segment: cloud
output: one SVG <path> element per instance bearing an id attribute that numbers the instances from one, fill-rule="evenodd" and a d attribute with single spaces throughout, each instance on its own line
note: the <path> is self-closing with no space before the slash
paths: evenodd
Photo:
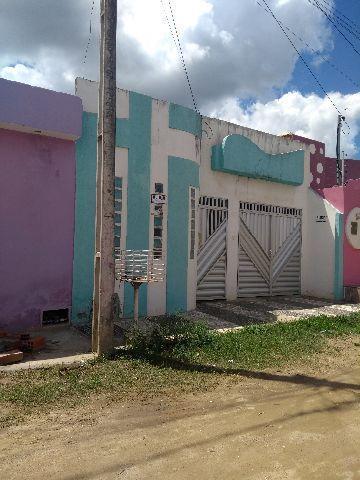
<path id="1" fill-rule="evenodd" d="M 52 84 L 50 80 L 46 78 L 44 74 L 33 67 L 21 63 L 17 63 L 17 64 L 5 67 L 0 70 L 0 77 L 15 81 L 22 82 L 35 86 L 47 88 L 52 88 Z"/>
<path id="2" fill-rule="evenodd" d="M 225 120 L 274 134 L 293 133 L 306 137 L 322 141 L 326 144 L 326 150 L 329 155 L 335 156 L 337 120 L 337 113 L 333 106 L 328 99 L 314 94 L 304 95 L 297 91 L 293 91 L 285 94 L 278 99 L 265 102 L 258 101 L 247 107 L 242 107 L 235 98 L 228 98 L 221 107 L 209 111 L 210 116 L 221 118 Z M 346 115 L 346 120 L 350 127 L 350 133 L 347 126 L 343 125 L 342 147 L 349 157 L 359 153 L 355 142 L 356 136 L 360 134 L 360 93 L 344 95 L 338 92 L 333 92 L 329 94 L 332 99 Z"/>
<path id="3" fill-rule="evenodd" d="M 265 131 L 280 133 L 288 131 L 326 141 L 329 152 L 334 153 L 337 114 L 328 100 L 316 94 L 304 95 L 296 91 L 283 94 L 291 79 L 298 57 L 271 16 L 257 4 L 260 0 L 171 0 L 182 47 L 195 94 L 202 113 L 221 117 Z M 97 0 L 92 18 L 92 34 L 86 62 L 82 63 L 89 34 L 91 0 L 2 0 L 2 10 L 0 18 L 0 76 L 66 92 L 74 92 L 74 77 L 83 76 L 97 81 L 99 68 L 99 13 Z M 170 32 L 167 22 L 172 17 L 167 0 L 118 0 L 117 81 L 121 87 L 192 106 L 178 51 L 174 43 L 175 31 Z M 317 51 L 328 57 L 334 47 L 331 32 L 324 16 L 305 0 L 266 0 L 281 22 L 287 25 Z M 355 137 L 359 130 L 359 94 L 347 95 L 332 93 L 332 98 L 341 110 L 345 110 L 352 134 L 344 136 L 343 143 L 350 155 L 355 153 Z M 292 37 L 299 50 L 309 55 L 315 69 L 320 59 L 301 42 Z"/>
<path id="4" fill-rule="evenodd" d="M 291 78 L 297 57 L 270 15 L 253 0 L 172 0 L 178 30 L 193 86 L 200 106 L 204 109 L 211 102 L 221 102 L 230 96 L 243 98 L 251 96 L 264 100 L 274 97 L 274 89 L 282 89 Z M 61 91 L 73 91 L 73 80 L 78 75 L 93 79 L 98 79 L 99 21 L 98 0 L 92 18 L 92 33 L 87 62 L 83 65 L 84 51 L 88 40 L 91 0 L 2 0 L 2 13 L 0 17 L 0 43 L 4 46 L 0 54 L 0 69 L 2 74 L 26 81 L 31 80 Z M 191 101 L 177 51 L 166 20 L 172 18 L 167 1 L 153 0 L 118 0 L 118 60 L 117 69 L 119 86 L 189 105 Z M 331 33 L 324 17 L 305 0 L 267 0 L 281 20 L 292 28 L 317 50 L 325 53 L 332 48 Z M 307 48 L 302 44 L 298 47 L 303 50 Z M 22 67 L 31 64 L 31 69 Z"/>

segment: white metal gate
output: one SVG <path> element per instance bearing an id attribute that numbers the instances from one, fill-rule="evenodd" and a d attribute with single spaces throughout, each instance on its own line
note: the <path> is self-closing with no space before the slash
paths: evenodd
<path id="1" fill-rule="evenodd" d="M 248 296 L 299 294 L 301 287 L 301 209 L 290 208 L 244 202 L 240 202 L 239 247 L 238 286 L 238 297 Z"/>
<path id="2" fill-rule="evenodd" d="M 197 260 L 197 299 L 201 300 L 220 299 L 225 298 L 226 260 L 226 234 L 228 211 L 228 200 L 220 198 L 202 196 L 199 200 L 199 248 Z"/>

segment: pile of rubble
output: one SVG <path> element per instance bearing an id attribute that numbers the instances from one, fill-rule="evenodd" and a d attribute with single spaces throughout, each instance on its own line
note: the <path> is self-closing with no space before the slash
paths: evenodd
<path id="1" fill-rule="evenodd" d="M 24 357 L 24 354 L 31 353 L 41 349 L 45 346 L 45 337 L 41 336 L 32 336 L 28 333 L 14 334 L 10 334 L 4 331 L 0 331 L 0 366 L 22 361 Z"/>

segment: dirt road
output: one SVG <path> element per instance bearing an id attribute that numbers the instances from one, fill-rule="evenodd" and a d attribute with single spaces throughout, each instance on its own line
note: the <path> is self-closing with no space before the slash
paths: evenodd
<path id="1" fill-rule="evenodd" d="M 252 480 L 305 479 L 341 479 L 348 480 L 360 478 L 360 426 L 359 391 L 360 369 L 353 368 L 326 379 L 276 374 L 264 375 L 263 379 L 250 379 L 228 388 L 220 387 L 215 391 L 169 402 L 160 400 L 132 405 L 117 404 L 99 409 L 94 405 L 68 413 L 55 413 L 34 419 L 26 424 L 3 430 L 0 435 L 1 478 L 5 480 L 42 479 L 62 480 L 109 479 L 247 479 Z"/>

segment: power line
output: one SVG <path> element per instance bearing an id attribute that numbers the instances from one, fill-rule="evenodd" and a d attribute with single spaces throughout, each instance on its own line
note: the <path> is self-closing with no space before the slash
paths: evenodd
<path id="1" fill-rule="evenodd" d="M 87 60 L 88 52 L 90 45 L 92 33 L 92 16 L 94 11 L 95 1 L 96 0 L 93 0 L 92 3 L 90 13 L 90 20 L 89 31 L 89 35 L 87 43 L 84 54 L 84 56 L 82 64 L 85 65 L 85 64 Z"/>
<path id="2" fill-rule="evenodd" d="M 342 11 L 335 7 L 327 0 L 321 0 L 322 3 L 326 5 L 331 12 L 338 12 L 340 16 L 336 15 L 337 19 L 342 17 L 346 20 L 341 20 L 345 23 L 353 28 L 356 32 L 360 33 L 360 25 L 355 22 L 347 16 L 346 15 L 342 13 Z"/>
<path id="3" fill-rule="evenodd" d="M 315 6 L 319 5 L 319 7 L 323 8 L 326 13 L 332 17 L 333 21 L 353 36 L 358 40 L 360 40 L 360 33 L 357 29 L 357 28 L 352 25 L 335 13 L 333 9 L 325 4 L 320 2 L 320 0 L 315 0 L 316 5 L 312 4 Z"/>
<path id="4" fill-rule="evenodd" d="M 335 22 L 331 19 L 328 13 L 321 7 L 317 1 L 318 0 L 315 0 L 315 4 L 310 0 L 308 0 L 308 3 L 316 8 L 324 14 L 328 20 L 334 27 L 338 32 L 353 49 L 360 57 L 360 52 L 355 46 L 347 37 L 338 27 Z"/>
<path id="5" fill-rule="evenodd" d="M 177 47 L 180 59 L 185 75 L 194 108 L 197 113 L 200 113 L 197 104 L 194 92 L 191 83 L 182 48 L 179 34 L 176 23 L 175 17 L 172 6 L 171 1 L 172 0 L 168 0 L 169 9 L 172 22 L 173 29 L 171 28 L 169 19 L 166 13 L 166 11 L 162 0 L 161 0 L 161 4 L 162 4 L 167 22 L 169 26 L 170 32 Z"/>
<path id="6" fill-rule="evenodd" d="M 292 46 L 304 64 L 307 69 L 313 77 L 316 82 L 326 97 L 331 103 L 339 115 L 343 115 L 331 98 L 320 81 L 319 80 L 306 61 L 285 30 L 281 23 L 275 15 L 271 8 L 269 6 L 266 0 L 262 0 L 263 4 L 266 6 L 268 11 L 276 22 L 286 37 L 289 42 Z M 350 126 L 346 123 L 346 124 L 350 131 Z"/>
<path id="7" fill-rule="evenodd" d="M 360 88 L 360 83 L 357 82 L 346 73 L 333 62 L 329 60 L 329 59 L 314 48 L 305 40 L 298 34 L 296 33 L 288 26 L 283 22 L 279 20 L 279 21 L 287 31 L 288 31 L 296 38 L 301 42 L 316 55 L 317 55 L 323 59 L 323 61 L 327 63 L 357 88 Z M 255 0 L 258 5 L 268 13 L 270 13 L 266 8 L 256 0 Z"/>

